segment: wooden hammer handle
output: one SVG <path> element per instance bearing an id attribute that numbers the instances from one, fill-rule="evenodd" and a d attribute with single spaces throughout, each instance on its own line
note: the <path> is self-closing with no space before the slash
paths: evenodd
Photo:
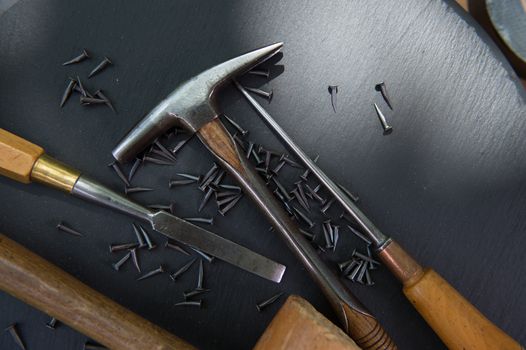
<path id="1" fill-rule="evenodd" d="M 312 247 L 299 232 L 297 227 L 286 214 L 283 208 L 253 169 L 248 165 L 244 156 L 240 154 L 231 137 L 219 119 L 216 119 L 204 125 L 197 133 L 202 141 L 218 159 L 221 163 L 238 181 L 242 186 L 245 192 L 263 211 L 276 229 L 280 232 L 291 249 L 307 268 L 313 278 L 324 292 L 340 319 L 344 329 L 356 342 L 362 349 L 376 349 L 393 350 L 397 347 L 375 318 L 366 311 L 363 307 L 319 257 Z"/>
<path id="2" fill-rule="evenodd" d="M 135 314 L 94 290 L 52 264 L 1 234 L 0 235 L 0 289 L 55 318 L 111 349 L 116 350 L 170 350 L 195 349 L 191 345 Z"/>
<path id="3" fill-rule="evenodd" d="M 519 350 L 524 348 L 490 321 L 461 295 L 437 273 L 429 269 L 424 269 L 415 261 L 395 242 L 391 242 L 386 248 L 379 253 L 380 258 L 403 284 L 405 295 L 446 345 L 449 349 L 456 350 L 471 349 L 490 350 L 494 349 L 507 350 Z"/>

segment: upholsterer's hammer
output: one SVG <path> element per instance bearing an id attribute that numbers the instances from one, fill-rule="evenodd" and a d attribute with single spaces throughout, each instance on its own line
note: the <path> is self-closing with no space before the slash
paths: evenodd
<path id="1" fill-rule="evenodd" d="M 188 80 L 177 88 L 132 129 L 113 151 L 114 157 L 119 161 L 129 161 L 145 148 L 156 138 L 173 126 L 179 125 L 197 134 L 200 139 L 216 157 L 223 167 L 238 180 L 246 194 L 256 203 L 308 271 L 328 299 L 339 318 L 344 330 L 364 349 L 397 349 L 393 342 L 369 311 L 356 299 L 335 274 L 320 258 L 311 244 L 303 237 L 296 223 L 291 220 L 283 208 L 245 157 L 239 147 L 218 118 L 220 113 L 216 101 L 216 92 L 221 86 L 277 53 L 282 48 L 282 43 L 277 43 L 234 58 L 213 67 Z"/>

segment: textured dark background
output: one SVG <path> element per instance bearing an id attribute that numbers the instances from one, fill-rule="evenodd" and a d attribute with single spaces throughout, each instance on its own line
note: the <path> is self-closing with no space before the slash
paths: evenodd
<path id="1" fill-rule="evenodd" d="M 485 314 L 521 343 L 526 343 L 524 323 L 526 290 L 525 271 L 526 187 L 525 94 L 511 70 L 483 33 L 453 3 L 436 1 L 244 2 L 199 1 L 104 1 L 20 1 L 0 17 L 0 126 L 43 146 L 51 154 L 117 189 L 122 185 L 106 165 L 111 161 L 110 150 L 129 128 L 182 81 L 227 58 L 276 41 L 284 41 L 283 72 L 262 88 L 274 90 L 275 97 L 267 109 L 309 154 L 320 154 L 320 164 L 326 172 L 361 195 L 361 207 L 383 230 L 395 236 L 421 263 L 434 267 Z M 108 243 L 130 241 L 134 238 L 128 218 L 39 185 L 24 185 L 2 178 L 0 182 L 0 231 L 19 242 L 125 306 L 203 349 L 247 348 L 253 345 L 280 305 L 275 305 L 259 315 L 253 304 L 278 291 L 302 295 L 333 321 L 334 316 L 323 296 L 247 198 L 226 217 L 218 217 L 213 230 L 289 266 L 280 286 L 253 276 L 218 261 L 206 267 L 206 285 L 213 289 L 203 310 L 177 308 L 172 305 L 195 283 L 195 269 L 175 285 L 165 276 L 137 283 L 131 264 L 118 274 L 109 265 L 119 258 L 107 252 Z M 374 274 L 375 288 L 351 286 L 403 349 L 443 349 L 443 345 L 404 298 L 399 284 L 382 268 Z M 165 185 L 175 171 L 205 172 L 213 159 L 195 139 L 182 152 L 175 168 L 148 167 L 139 173 L 135 184 L 156 187 L 155 192 L 135 196 L 142 203 L 177 201 L 180 216 L 194 215 L 202 193 L 192 187 L 169 191 Z M 0 294 L 0 328 L 16 321 L 29 349 L 80 349 L 86 338 L 62 325 L 54 333 L 43 326 L 48 317 L 5 294 Z M 61 110 L 57 106 L 69 75 L 84 77 L 104 54 L 110 56 L 116 65 L 85 83 L 89 89 L 101 88 L 114 100 L 118 116 L 103 108 L 83 108 L 73 99 Z M 250 130 L 252 139 L 274 149 L 282 148 L 232 87 L 222 93 L 223 110 Z M 381 104 L 395 130 L 390 136 L 383 136 L 371 103 L 381 102 L 373 84 L 385 80 L 395 108 L 394 113 Z M 183 256 L 161 250 L 141 255 L 144 271 L 163 263 L 172 270 L 187 260 Z M 336 254 L 328 254 L 327 261 L 347 257 L 357 242 L 346 233 Z M 77 66 L 64 67 L 60 64 L 86 47 L 95 57 Z M 81 239 L 58 233 L 54 227 L 62 219 L 86 233 Z M 331 83 L 339 86 L 338 113 L 332 113 L 327 87 Z M 7 334 L 0 334 L 0 349 L 15 349 Z M 213 215 L 216 209 L 210 204 L 204 212 Z M 152 236 L 160 245 L 165 240 L 153 232 Z"/>

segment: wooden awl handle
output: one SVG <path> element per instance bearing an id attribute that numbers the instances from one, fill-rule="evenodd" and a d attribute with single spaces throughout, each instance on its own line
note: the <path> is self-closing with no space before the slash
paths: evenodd
<path id="1" fill-rule="evenodd" d="M 0 128 L 0 174 L 23 183 L 28 183 L 35 181 L 57 188 L 63 191 L 70 192 L 80 175 L 79 171 L 68 166 L 46 155 L 43 148 L 5 130 Z"/>
<path id="2" fill-rule="evenodd" d="M 191 345 L 135 314 L 89 287 L 49 262 L 1 234 L 0 235 L 0 289 L 55 318 L 111 349 L 116 350 L 172 350 L 195 349 Z"/>
<path id="3" fill-rule="evenodd" d="M 490 321 L 461 295 L 445 280 L 433 270 L 423 268 L 414 260 L 395 242 L 391 242 L 387 247 L 378 254 L 385 264 L 403 284 L 404 293 L 418 311 L 446 345 L 449 349 L 456 350 L 472 349 L 479 350 L 519 350 L 524 348 Z"/>

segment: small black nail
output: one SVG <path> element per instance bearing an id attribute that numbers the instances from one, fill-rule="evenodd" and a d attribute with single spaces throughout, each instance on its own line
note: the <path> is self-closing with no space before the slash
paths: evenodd
<path id="1" fill-rule="evenodd" d="M 170 162 L 175 163 L 176 161 L 176 157 L 170 153 L 171 154 L 166 154 L 166 153 L 159 149 L 151 149 L 148 155 L 157 155 L 161 158 Z"/>
<path id="2" fill-rule="evenodd" d="M 323 205 L 326 203 L 326 199 L 325 199 L 322 197 L 313 189 L 307 184 L 304 184 L 305 188 L 307 189 L 308 193 L 312 198 L 316 200 L 322 205 Z"/>
<path id="3" fill-rule="evenodd" d="M 134 248 L 130 250 L 131 256 L 133 262 L 135 267 L 140 274 L 141 271 L 140 266 L 139 264 L 137 252 L 137 248 Z"/>
<path id="4" fill-rule="evenodd" d="M 212 219 L 214 218 L 193 217 L 187 217 L 182 219 L 190 222 L 203 223 L 210 225 L 213 225 L 214 220 Z"/>
<path id="5" fill-rule="evenodd" d="M 330 208 L 335 201 L 335 198 L 333 198 L 326 203 L 326 204 L 321 207 L 320 212 L 324 214 L 326 214 L 326 213 Z"/>
<path id="6" fill-rule="evenodd" d="M 337 99 L 336 99 L 338 91 L 338 86 L 333 85 L 329 85 L 328 88 L 328 90 L 331 96 L 331 104 L 334 111 L 336 114 L 336 103 Z"/>
<path id="7" fill-rule="evenodd" d="M 208 188 L 200 203 L 198 207 L 198 212 L 201 212 L 204 208 L 208 202 L 211 197 L 213 192 L 214 192 L 213 188 L 209 187 L 211 188 Z"/>
<path id="8" fill-rule="evenodd" d="M 156 247 L 152 242 L 149 236 L 149 235 L 145 229 L 140 225 L 138 225 L 138 227 L 141 232 L 144 239 L 145 240 L 148 247 L 148 250 L 151 250 L 155 248 Z"/>
<path id="9" fill-rule="evenodd" d="M 248 131 L 244 129 L 238 124 L 233 120 L 226 115 L 224 113 L 223 116 L 237 131 L 241 133 L 242 136 L 246 136 L 248 133 Z"/>
<path id="10" fill-rule="evenodd" d="M 349 279 L 354 282 L 355 281 L 358 274 L 361 270 L 364 264 L 364 261 L 360 261 L 359 263 L 354 269 L 347 277 Z"/>
<path id="11" fill-rule="evenodd" d="M 393 129 L 389 124 L 388 126 L 386 119 L 384 115 L 375 102 L 373 105 L 379 119 L 382 126 L 384 135 L 388 135 L 388 134 L 392 133 Z"/>
<path id="12" fill-rule="evenodd" d="M 119 271 L 121 266 L 130 258 L 131 254 L 129 251 L 125 256 L 115 263 L 112 264 L 112 267 L 115 269 L 113 270 Z"/>
<path id="13" fill-rule="evenodd" d="M 75 236 L 82 237 L 83 235 L 83 234 L 67 226 L 62 222 L 59 222 L 56 227 L 58 230 L 71 234 Z"/>
<path id="14" fill-rule="evenodd" d="M 195 258 L 186 263 L 177 270 L 177 271 L 170 275 L 170 278 L 175 282 L 176 279 L 190 268 L 193 263 L 198 259 Z"/>
<path id="15" fill-rule="evenodd" d="M 8 331 L 17 345 L 22 349 L 24 350 L 26 349 L 24 343 L 21 338 L 17 330 L 15 322 L 14 324 L 12 324 L 5 329 L 5 331 Z"/>
<path id="16" fill-rule="evenodd" d="M 165 248 L 169 248 L 177 251 L 182 253 L 186 255 L 190 255 L 190 254 L 177 244 L 171 243 L 168 240 L 165 244 Z"/>
<path id="17" fill-rule="evenodd" d="M 88 94 L 86 90 L 85 90 L 81 81 L 78 75 L 76 80 L 77 84 L 76 83 L 75 88 L 78 88 L 79 92 L 85 97 L 91 97 L 93 96 L 88 96 Z"/>
<path id="18" fill-rule="evenodd" d="M 302 169 L 303 167 L 299 164 L 291 159 L 287 157 L 284 157 L 282 160 L 292 167 Z"/>
<path id="19" fill-rule="evenodd" d="M 365 261 L 378 265 L 380 265 L 380 262 L 370 257 L 359 252 L 355 249 L 352 254 L 353 257 L 357 257 Z"/>
<path id="20" fill-rule="evenodd" d="M 78 63 L 90 57 L 86 49 L 83 49 L 83 52 L 79 55 L 63 63 L 62 65 L 65 66 L 73 64 Z"/>
<path id="21" fill-rule="evenodd" d="M 182 186 L 192 184 L 197 182 L 196 180 L 190 179 L 180 179 L 176 180 L 169 180 L 168 186 L 171 188 L 177 186 Z"/>
<path id="22" fill-rule="evenodd" d="M 158 204 L 153 204 L 146 206 L 149 208 L 155 210 L 164 210 L 169 212 L 172 214 L 176 213 L 175 212 L 175 205 L 177 205 L 173 202 L 168 205 Z"/>
<path id="23" fill-rule="evenodd" d="M 310 169 L 307 168 L 303 174 L 299 176 L 301 177 L 299 178 L 301 178 L 305 181 L 307 181 L 308 176 L 310 173 Z M 319 157 L 319 155 L 317 155 L 313 160 L 314 164 L 315 163 L 318 161 Z"/>
<path id="24" fill-rule="evenodd" d="M 101 99 L 81 96 L 80 99 L 80 103 L 84 106 L 99 104 L 104 104 L 106 103 L 105 100 Z"/>
<path id="25" fill-rule="evenodd" d="M 142 192 L 153 191 L 153 188 L 141 187 L 130 187 L 126 186 L 125 189 L 125 193 L 126 195 L 134 193 Z"/>
<path id="26" fill-rule="evenodd" d="M 174 162 L 172 161 L 163 160 L 158 158 L 148 156 L 144 156 L 143 161 L 152 163 L 158 165 L 174 165 Z"/>
<path id="27" fill-rule="evenodd" d="M 174 154 L 177 153 L 188 141 L 191 138 L 187 138 L 187 139 L 181 141 L 177 143 L 171 151 L 173 155 Z"/>
<path id="28" fill-rule="evenodd" d="M 64 92 L 60 103 L 60 107 L 62 108 L 71 95 L 77 83 L 75 80 L 69 79 L 68 85 L 67 86 Z"/>
<path id="29" fill-rule="evenodd" d="M 300 210 L 294 206 L 292 206 L 292 207 L 294 211 L 309 227 L 310 228 L 312 228 L 315 224 L 307 215 Z"/>
<path id="30" fill-rule="evenodd" d="M 117 113 L 113 105 L 108 97 L 106 97 L 102 91 L 102 90 L 98 89 L 94 94 L 96 96 L 105 101 L 105 103 L 115 114 Z"/>
<path id="31" fill-rule="evenodd" d="M 200 177 L 198 176 L 193 175 L 185 173 L 176 173 L 176 175 L 190 180 L 194 180 L 196 182 L 200 180 Z"/>
<path id="32" fill-rule="evenodd" d="M 312 241 L 314 239 L 315 235 L 312 233 L 301 228 L 299 228 L 299 231 L 306 237 L 310 240 Z"/>
<path id="33" fill-rule="evenodd" d="M 196 289 L 202 289 L 203 287 L 204 271 L 203 264 L 203 260 L 201 259 L 200 258 L 199 263 L 198 277 Z"/>
<path id="34" fill-rule="evenodd" d="M 254 144 L 253 142 L 249 142 L 248 145 L 246 153 L 246 159 L 249 159 L 252 152 L 254 148 Z"/>
<path id="35" fill-rule="evenodd" d="M 111 61 L 108 57 L 104 57 L 103 61 L 102 61 L 89 73 L 88 78 L 90 78 L 94 75 L 98 73 L 104 69 L 109 65 L 113 63 Z"/>
<path id="36" fill-rule="evenodd" d="M 139 243 L 139 248 L 142 248 L 146 246 L 146 244 L 144 240 L 144 237 L 138 226 L 134 223 L 132 223 L 132 226 L 137 239 L 138 245 Z"/>
<path id="37" fill-rule="evenodd" d="M 128 180 L 130 183 L 132 179 L 142 164 L 142 160 L 140 158 L 136 158 L 136 159 L 128 175 Z"/>
<path id="38" fill-rule="evenodd" d="M 270 70 L 266 69 L 254 69 L 249 71 L 246 73 L 253 75 L 262 76 L 268 79 L 270 75 Z"/>
<path id="39" fill-rule="evenodd" d="M 353 202 L 357 202 L 359 199 L 359 197 L 351 192 L 346 188 L 342 185 L 341 184 L 337 184 L 337 185 Z"/>
<path id="40" fill-rule="evenodd" d="M 215 259 L 214 257 L 209 255 L 194 247 L 190 247 L 190 249 L 191 249 L 197 253 L 202 257 L 209 263 L 210 263 Z"/>
<path id="41" fill-rule="evenodd" d="M 347 225 L 347 226 L 354 235 L 355 235 L 369 245 L 372 243 L 365 235 L 351 226 L 349 225 Z"/>
<path id="42" fill-rule="evenodd" d="M 239 186 L 233 185 L 224 184 L 220 184 L 219 187 L 223 189 L 229 190 L 233 190 L 236 191 L 241 192 L 241 188 Z"/>
<path id="43" fill-rule="evenodd" d="M 185 301 L 190 298 L 195 296 L 200 295 L 207 292 L 210 292 L 210 289 L 206 289 L 200 288 L 199 289 L 195 289 L 191 291 L 183 292 L 183 294 Z"/>
<path id="44" fill-rule="evenodd" d="M 175 304 L 175 306 L 192 306 L 201 308 L 202 304 L 202 300 L 197 300 L 199 301 L 186 301 L 180 302 Z"/>
<path id="45" fill-rule="evenodd" d="M 274 177 L 272 179 L 281 193 L 285 198 L 287 202 L 291 201 L 292 199 L 288 192 L 282 184 Z"/>
<path id="46" fill-rule="evenodd" d="M 128 179 L 124 174 L 118 163 L 114 162 L 113 162 L 109 164 L 109 165 L 123 182 L 124 182 L 126 186 L 131 186 L 131 185 Z"/>
<path id="47" fill-rule="evenodd" d="M 256 94 L 265 98 L 270 102 L 272 99 L 273 95 L 273 91 L 267 92 L 260 89 L 248 87 L 245 87 L 246 90 Z"/>
<path id="48" fill-rule="evenodd" d="M 222 216 L 225 216 L 227 212 L 231 210 L 239 201 L 242 197 L 241 193 L 240 195 L 239 195 L 218 211 Z"/>
<path id="49" fill-rule="evenodd" d="M 366 281 L 366 285 L 368 286 L 370 286 L 374 285 L 374 282 L 373 282 L 369 272 L 367 268 L 365 272 Z"/>
<path id="50" fill-rule="evenodd" d="M 154 143 L 168 158 L 173 160 L 174 162 L 176 159 L 172 152 L 170 152 L 158 139 L 154 141 Z"/>
<path id="51" fill-rule="evenodd" d="M 375 85 L 375 90 L 381 92 L 381 94 L 386 103 L 389 107 L 392 111 L 393 109 L 388 93 L 386 87 L 385 82 L 382 82 Z"/>
<path id="52" fill-rule="evenodd" d="M 110 244 L 109 249 L 111 253 L 125 250 L 128 250 L 139 246 L 139 244 L 137 243 L 126 243 L 122 244 Z"/>
<path id="53" fill-rule="evenodd" d="M 273 174 L 278 175 L 279 172 L 283 167 L 286 163 L 285 160 L 283 160 L 279 162 L 271 171 Z"/>
<path id="54" fill-rule="evenodd" d="M 158 274 L 160 274 L 164 272 L 163 266 L 162 265 L 158 268 L 147 273 L 135 280 L 140 281 L 149 278 Z"/>
<path id="55" fill-rule="evenodd" d="M 56 327 L 57 320 L 53 317 L 46 323 L 46 327 L 50 329 L 53 329 L 53 331 Z"/>
<path id="56" fill-rule="evenodd" d="M 282 295 L 283 295 L 283 292 L 281 292 L 263 301 L 256 304 L 256 307 L 259 312 L 260 312 L 265 308 L 273 303 Z"/>

